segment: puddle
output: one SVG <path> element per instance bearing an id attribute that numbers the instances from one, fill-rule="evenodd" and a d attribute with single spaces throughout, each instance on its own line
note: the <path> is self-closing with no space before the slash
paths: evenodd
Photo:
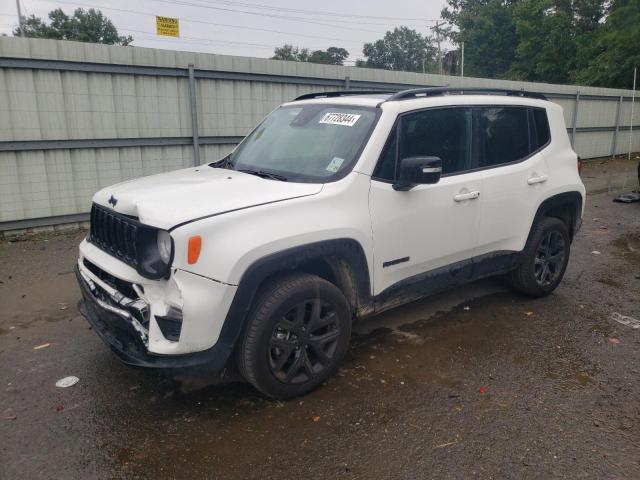
<path id="1" fill-rule="evenodd" d="M 613 279 L 609 278 L 601 278 L 597 280 L 597 281 L 602 284 L 615 288 L 619 289 L 623 289 L 624 287 L 621 283 Z"/>
<path id="2" fill-rule="evenodd" d="M 3 323 L 13 325 L 17 328 L 24 330 L 28 329 L 43 323 L 56 323 L 64 321 L 71 321 L 80 316 L 75 307 L 73 308 L 69 307 L 68 309 L 62 310 L 40 310 L 28 313 L 26 312 L 17 312 L 7 316 Z"/>
<path id="3" fill-rule="evenodd" d="M 612 241 L 611 244 L 614 248 L 614 253 L 636 266 L 640 266 L 640 238 L 629 234 L 627 235 L 623 235 Z"/>
<path id="4" fill-rule="evenodd" d="M 322 388 L 304 397 L 283 402 L 266 399 L 245 384 L 212 385 L 206 381 L 145 380 L 143 373 L 138 375 L 140 386 L 126 391 L 118 404 L 109 407 L 110 418 L 117 419 L 110 429 L 118 434 L 119 442 L 111 447 L 117 467 L 126 477 L 166 476 L 179 470 L 188 477 L 203 476 L 214 469 L 224 478 L 251 477 L 268 463 L 271 472 L 280 471 L 285 478 L 292 470 L 285 465 L 279 471 L 272 462 L 282 462 L 294 449 L 301 457 L 318 455 L 314 448 L 330 438 L 330 451 L 348 450 L 357 437 L 362 439 L 392 425 L 415 409 L 427 409 L 443 415 L 473 407 L 485 411 L 510 409 L 514 400 L 500 391 L 522 388 L 502 383 L 499 377 L 509 376 L 539 385 L 548 382 L 567 391 L 592 386 L 597 370 L 578 352 L 565 345 L 559 351 L 554 344 L 537 344 L 535 332 L 549 327 L 539 315 L 528 316 L 531 301 L 500 292 L 462 305 L 470 305 L 469 311 L 459 307 L 398 327 L 377 328 L 366 333 L 354 335 L 352 346 L 341 368 Z M 486 385 L 486 393 L 478 393 L 479 385 Z M 135 423 L 136 429 L 127 428 L 131 421 Z M 391 324 L 398 324 L 400 319 L 392 319 Z M 120 435 L 126 430 L 126 439 Z"/>

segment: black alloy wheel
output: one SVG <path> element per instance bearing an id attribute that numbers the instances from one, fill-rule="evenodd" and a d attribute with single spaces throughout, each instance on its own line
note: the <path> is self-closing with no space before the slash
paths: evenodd
<path id="1" fill-rule="evenodd" d="M 562 279 L 566 269 L 570 255 L 571 241 L 567 224 L 563 220 L 553 217 L 543 217 L 534 224 L 531 231 L 526 245 L 520 256 L 521 260 L 516 268 L 507 274 L 506 278 L 514 290 L 531 297 L 541 297 L 549 294 L 558 286 Z"/>
<path id="2" fill-rule="evenodd" d="M 283 383 L 292 384 L 307 382 L 322 374 L 324 370 L 330 367 L 337 350 L 339 338 L 341 334 L 335 307 L 321 299 L 310 299 L 294 305 L 276 324 L 269 343 L 268 360 L 271 371 L 275 377 Z"/>
<path id="3" fill-rule="evenodd" d="M 545 287 L 554 284 L 562 272 L 564 267 L 566 252 L 566 243 L 562 234 L 556 230 L 552 230 L 545 233 L 537 248 L 534 263 L 534 274 L 537 282 L 540 286 Z"/>
<path id="4" fill-rule="evenodd" d="M 348 348 L 351 332 L 352 309 L 342 292 L 332 283 L 315 275 L 304 273 L 293 273 L 273 279 L 261 289 L 251 308 L 247 325 L 240 340 L 236 353 L 237 364 L 244 378 L 265 394 L 273 398 L 286 399 L 309 393 L 327 380 L 338 367 Z"/>

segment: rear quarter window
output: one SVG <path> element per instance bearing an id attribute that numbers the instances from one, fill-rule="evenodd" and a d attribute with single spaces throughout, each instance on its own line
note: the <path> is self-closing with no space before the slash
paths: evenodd
<path id="1" fill-rule="evenodd" d="M 532 124 L 533 130 L 532 135 L 534 144 L 533 146 L 533 150 L 537 150 L 545 146 L 550 140 L 550 130 L 546 110 L 539 108 L 531 109 L 533 120 Z"/>

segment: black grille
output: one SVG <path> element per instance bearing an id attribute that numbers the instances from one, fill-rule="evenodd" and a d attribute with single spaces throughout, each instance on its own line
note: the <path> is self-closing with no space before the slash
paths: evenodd
<path id="1" fill-rule="evenodd" d="M 94 204 L 91 211 L 90 228 L 90 232 L 89 241 L 101 249 L 107 252 L 128 264 L 137 268 L 137 239 L 139 224 L 135 219 L 113 212 Z"/>
<path id="2" fill-rule="evenodd" d="M 86 259 L 83 262 L 89 271 L 90 271 L 107 284 L 130 299 L 134 300 L 138 298 L 138 295 L 134 289 L 132 283 L 117 278 L 105 271 Z"/>

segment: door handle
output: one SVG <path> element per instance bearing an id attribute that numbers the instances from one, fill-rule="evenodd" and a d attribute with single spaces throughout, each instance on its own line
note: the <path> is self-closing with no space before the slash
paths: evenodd
<path id="1" fill-rule="evenodd" d="M 461 193 L 454 195 L 453 199 L 457 202 L 461 202 L 467 200 L 471 200 L 476 199 L 480 196 L 480 192 L 478 191 L 470 191 L 472 192 Z"/>
<path id="2" fill-rule="evenodd" d="M 538 184 L 539 183 L 543 183 L 547 181 L 548 177 L 547 175 L 536 175 L 538 176 L 533 176 L 529 178 L 528 177 L 527 183 L 530 185 Z"/>

